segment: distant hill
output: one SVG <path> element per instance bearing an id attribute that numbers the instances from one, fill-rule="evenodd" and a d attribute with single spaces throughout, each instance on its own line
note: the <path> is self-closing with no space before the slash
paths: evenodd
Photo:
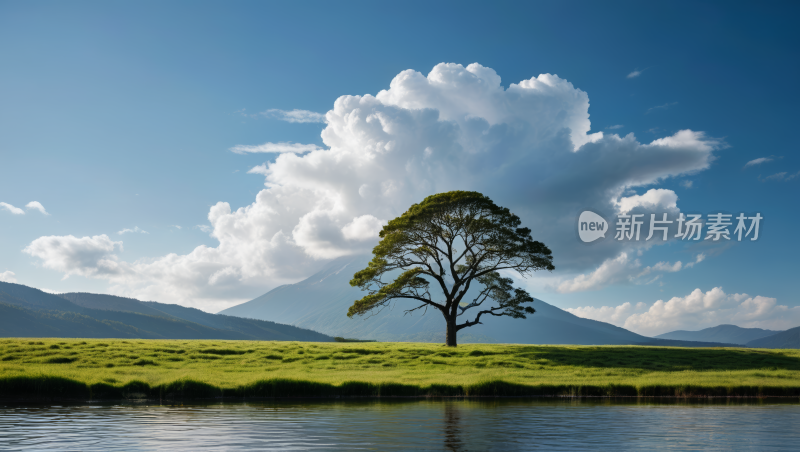
<path id="1" fill-rule="evenodd" d="M 797 327 L 749 342 L 746 346 L 757 348 L 791 348 L 796 349 L 800 348 L 800 327 Z"/>
<path id="2" fill-rule="evenodd" d="M 76 308 L 76 306 L 64 299 L 52 294 L 44 292 L 40 290 L 19 284 L 0 282 L 0 302 L 14 304 L 24 308 L 70 311 Z"/>
<path id="3" fill-rule="evenodd" d="M 105 322 L 72 312 L 29 310 L 18 306 L 0 302 L 0 336 L 5 337 L 66 337 L 101 338 L 137 338 L 142 336 L 137 329 L 128 325 L 111 322 Z"/>
<path id="4" fill-rule="evenodd" d="M 295 340 L 300 341 L 333 341 L 331 337 L 306 329 L 259 320 L 244 319 L 205 313 L 195 309 L 106 295 L 88 294 L 73 294 L 55 295 L 22 285 L 0 282 L 0 337 L 61 337 L 185 339 Z"/>
<path id="5" fill-rule="evenodd" d="M 697 331 L 689 331 L 679 330 L 663 334 L 655 337 L 662 339 L 730 343 L 744 345 L 752 341 L 774 335 L 780 331 L 776 331 L 756 328 L 743 328 L 733 325 L 721 325 Z"/>
<path id="6" fill-rule="evenodd" d="M 419 310 L 412 315 L 405 315 L 404 310 L 414 306 L 400 302 L 368 318 L 348 318 L 346 314 L 353 301 L 364 296 L 363 291 L 348 284 L 355 272 L 365 267 L 370 258 L 365 256 L 338 258 L 310 278 L 295 284 L 281 286 L 251 301 L 223 310 L 221 314 L 257 319 L 266 319 L 311 329 L 330 335 L 384 341 L 409 341 L 444 342 L 444 321 L 440 313 L 430 310 L 425 316 Z M 525 320 L 502 317 L 487 318 L 485 323 L 459 331 L 458 336 L 460 342 L 486 342 L 544 344 L 582 344 L 586 345 L 627 344 L 676 346 L 725 346 L 718 343 L 679 341 L 649 338 L 607 323 L 581 318 L 537 299 L 532 305 L 537 311 Z"/>
<path id="7" fill-rule="evenodd" d="M 59 296 L 77 305 L 88 308 L 129 312 L 175 319 L 194 323 L 216 329 L 236 332 L 255 339 L 268 338 L 276 340 L 330 341 L 331 338 L 311 330 L 269 321 L 242 318 L 225 315 L 207 313 L 198 309 L 185 307 L 179 305 L 154 302 L 144 302 L 134 299 L 108 295 L 81 293 L 66 293 Z"/>

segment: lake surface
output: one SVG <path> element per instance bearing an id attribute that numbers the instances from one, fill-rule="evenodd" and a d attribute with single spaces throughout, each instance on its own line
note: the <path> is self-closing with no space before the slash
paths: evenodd
<path id="1" fill-rule="evenodd" d="M 112 404 L 54 405 L 0 405 L 0 449 L 5 450 L 234 450 L 251 449 L 292 450 L 433 450 L 442 451 L 577 450 L 798 450 L 800 446 L 800 403 L 799 399 L 694 401 L 579 399 L 414 400 L 320 401 L 298 401 L 251 403 L 218 403 L 183 405 Z"/>

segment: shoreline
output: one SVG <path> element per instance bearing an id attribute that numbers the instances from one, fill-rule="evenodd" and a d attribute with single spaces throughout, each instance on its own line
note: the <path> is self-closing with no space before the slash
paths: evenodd
<path id="1" fill-rule="evenodd" d="M 319 399 L 333 400 L 360 399 L 432 399 L 436 398 L 463 399 L 519 398 L 576 399 L 588 398 L 601 399 L 623 398 L 634 399 L 651 398 L 674 399 L 737 399 L 800 398 L 800 386 L 741 386 L 657 385 L 636 387 L 632 385 L 527 385 L 510 383 L 499 380 L 464 386 L 438 384 L 426 387 L 396 383 L 347 382 L 337 385 L 306 380 L 268 379 L 237 387 L 224 388 L 188 379 L 153 386 L 140 381 L 133 381 L 121 386 L 99 383 L 89 384 L 68 378 L 42 375 L 35 377 L 0 377 L 0 401 L 10 400 L 23 401 L 33 400 L 144 401 L 232 400 Z"/>
<path id="2" fill-rule="evenodd" d="M 642 401 L 696 402 L 703 401 L 770 401 L 800 404 L 800 396 L 601 396 L 536 395 L 532 396 L 288 396 L 266 397 L 226 397 L 171 399 L 87 399 L 65 397 L 19 398 L 0 398 L 0 405 L 46 405 L 55 403 L 73 405 L 112 404 L 117 405 L 158 405 L 162 406 L 209 403 L 221 403 L 242 404 L 260 402 L 350 402 L 365 401 L 436 401 L 440 402 L 457 401 L 523 400 L 534 401 L 552 401 L 559 400 L 582 401 L 623 401 L 627 402 Z"/>

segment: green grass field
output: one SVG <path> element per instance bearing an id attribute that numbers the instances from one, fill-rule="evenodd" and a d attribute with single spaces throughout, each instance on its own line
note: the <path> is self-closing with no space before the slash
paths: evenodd
<path id="1" fill-rule="evenodd" d="M 178 340 L 0 339 L 0 398 L 62 397 L 69 398 L 134 398 L 320 396 L 481 396 L 504 395 L 694 396 L 800 396 L 800 350 L 778 350 L 722 348 L 710 349 L 624 346 L 550 346 L 469 344 L 450 349 L 438 344 L 408 343 L 335 343 Z"/>

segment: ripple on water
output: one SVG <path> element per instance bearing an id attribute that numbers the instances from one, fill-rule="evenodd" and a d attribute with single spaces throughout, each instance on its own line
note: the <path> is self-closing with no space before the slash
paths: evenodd
<path id="1" fill-rule="evenodd" d="M 0 408 L 0 448 L 15 450 L 189 450 L 212 449 L 329 450 L 553 450 L 636 450 L 659 449 L 690 450 L 726 449 L 751 450 L 796 450 L 800 435 L 800 404 L 772 401 L 724 402 L 667 402 L 645 401 L 500 399 L 496 400 L 446 400 L 238 403 L 172 406 L 125 405 L 27 406 L 5 406 Z"/>

